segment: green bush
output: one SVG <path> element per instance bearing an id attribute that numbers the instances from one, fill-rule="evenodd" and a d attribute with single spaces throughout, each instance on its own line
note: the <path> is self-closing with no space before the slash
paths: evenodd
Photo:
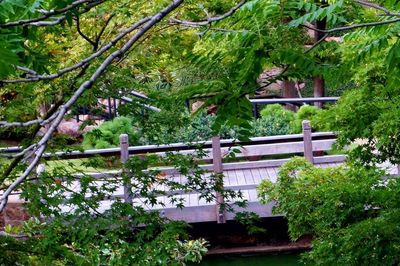
<path id="1" fill-rule="evenodd" d="M 212 128 L 217 116 L 207 114 L 207 111 L 202 111 L 192 116 L 188 113 L 178 114 L 174 117 L 170 114 L 156 113 L 157 119 L 161 119 L 165 122 L 161 125 L 149 121 L 146 125 L 134 126 L 131 118 L 125 117 L 119 117 L 104 123 L 97 128 L 85 134 L 83 144 L 83 148 L 104 148 L 117 147 L 119 144 L 119 134 L 128 133 L 131 145 L 163 144 L 177 142 L 187 142 L 204 141 L 209 140 L 216 134 Z M 262 117 L 252 122 L 252 126 L 251 137 L 282 135 L 298 133 L 301 133 L 301 121 L 307 119 L 313 121 L 314 117 L 319 113 L 319 109 L 313 106 L 305 105 L 301 107 L 297 113 L 291 111 L 278 104 L 268 105 L 260 112 Z M 234 128 L 223 125 L 218 134 L 223 139 L 238 138 L 238 134 L 239 128 Z M 142 127 L 144 130 L 134 129 Z M 154 128 L 153 125 L 159 125 Z"/>
<path id="2" fill-rule="evenodd" d="M 302 122 L 303 120 L 307 120 L 311 121 L 311 125 L 313 129 L 318 130 L 319 126 L 317 122 L 316 124 L 315 117 L 317 116 L 321 109 L 317 108 L 316 106 L 308 105 L 304 105 L 299 108 L 295 115 L 296 117 L 293 125 L 295 133 L 300 133 L 302 130 Z"/>
<path id="3" fill-rule="evenodd" d="M 263 136 L 284 135 L 289 134 L 296 133 L 293 124 L 295 120 L 296 116 L 294 112 L 288 110 L 278 104 L 274 104 L 272 105 L 268 105 L 260 112 L 261 116 L 260 118 L 253 122 L 253 129 L 252 136 Z"/>
<path id="4" fill-rule="evenodd" d="M 178 137 L 179 141 L 186 142 L 200 141 L 209 140 L 214 136 L 214 132 L 212 128 L 216 118 L 214 115 L 209 115 L 204 111 L 196 115 L 191 118 L 190 123 L 187 127 L 183 127 Z M 219 133 L 220 137 L 226 139 L 232 138 L 236 138 L 237 136 L 236 130 L 223 125 Z"/>
<path id="5" fill-rule="evenodd" d="M 311 265 L 398 265 L 400 261 L 400 230 L 399 226 L 400 220 L 399 210 L 400 202 L 400 182 L 398 178 L 392 178 L 382 179 L 385 173 L 377 168 L 369 167 L 344 166 L 337 168 L 318 168 L 301 158 L 296 158 L 282 166 L 279 172 L 277 182 L 263 181 L 258 188 L 259 196 L 263 202 L 276 201 L 275 213 L 284 213 L 288 221 L 290 237 L 295 240 L 304 235 L 312 235 L 314 238 L 312 251 L 303 254 L 303 259 Z"/>
<path id="6" fill-rule="evenodd" d="M 94 148 L 98 149 L 115 147 L 119 146 L 119 138 L 121 134 L 128 134 L 129 138 L 129 144 L 134 145 L 138 144 L 138 139 L 139 139 L 137 131 L 134 130 L 132 123 L 132 119 L 127 117 L 117 117 L 111 121 L 107 121 L 102 124 L 97 128 L 92 130 L 84 135 L 83 146 L 86 149 Z"/>

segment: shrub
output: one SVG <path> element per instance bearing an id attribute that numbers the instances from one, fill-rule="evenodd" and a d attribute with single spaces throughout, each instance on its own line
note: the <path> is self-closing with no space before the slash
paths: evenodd
<path id="1" fill-rule="evenodd" d="M 294 129 L 294 131 L 298 133 L 302 131 L 302 121 L 305 120 L 310 120 L 311 122 L 312 128 L 318 130 L 319 125 L 317 124 L 319 123 L 315 123 L 315 118 L 320 111 L 320 109 L 315 106 L 309 105 L 304 105 L 299 108 L 295 115 L 296 117 L 293 125 Z"/>
<path id="2" fill-rule="evenodd" d="M 209 115 L 204 111 L 197 115 L 193 116 L 188 126 L 183 128 L 177 138 L 180 138 L 180 141 L 187 142 L 199 141 L 210 140 L 214 135 L 212 128 L 216 118 L 214 115 Z M 219 133 L 220 137 L 226 139 L 232 138 L 236 138 L 237 136 L 236 130 L 223 125 Z"/>
<path id="3" fill-rule="evenodd" d="M 92 130 L 84 135 L 83 146 L 85 149 L 94 148 L 98 149 L 105 148 L 115 147 L 119 146 L 119 138 L 121 134 L 128 134 L 129 138 L 129 144 L 134 145 L 138 143 L 138 133 L 134 129 L 132 125 L 132 119 L 127 117 L 117 117 L 111 121 L 107 121 L 102 124 L 97 128 Z"/>
<path id="4" fill-rule="evenodd" d="M 294 129 L 293 124 L 295 120 L 295 113 L 291 111 L 287 110 L 279 104 L 274 104 L 272 105 L 268 105 L 260 112 L 261 116 L 260 118 L 253 122 L 253 133 L 252 131 L 253 136 L 265 136 L 282 135 L 296 133 Z"/>
<path id="5" fill-rule="evenodd" d="M 282 166 L 279 172 L 277 182 L 265 181 L 258 187 L 259 196 L 263 202 L 276 201 L 275 213 L 284 213 L 288 220 L 289 234 L 294 240 L 305 234 L 311 234 L 314 238 L 312 251 L 303 254 L 303 259 L 311 265 L 398 265 L 400 261 L 400 229 L 398 225 L 400 221 L 399 209 L 400 187 L 400 182 L 398 178 L 390 178 L 382 179 L 385 173 L 377 168 L 371 167 L 366 168 L 353 165 L 324 169 L 313 166 L 302 158 L 296 158 Z"/>

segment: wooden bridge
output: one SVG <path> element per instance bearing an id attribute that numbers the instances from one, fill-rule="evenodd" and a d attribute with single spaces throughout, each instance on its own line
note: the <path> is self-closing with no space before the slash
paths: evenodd
<path id="1" fill-rule="evenodd" d="M 44 155 L 48 160 L 52 160 L 56 157 L 66 159 L 91 157 L 95 155 L 106 156 L 120 156 L 122 163 L 126 162 L 130 156 L 149 154 L 165 155 L 168 151 L 183 154 L 194 154 L 196 145 L 201 145 L 207 154 L 205 160 L 212 161 L 212 164 L 204 164 L 199 167 L 209 171 L 204 175 L 205 179 L 214 172 L 223 174 L 223 184 L 226 189 L 242 192 L 244 197 L 248 202 L 248 206 L 244 209 L 236 207 L 236 211 L 251 211 L 256 213 L 261 217 L 271 217 L 273 204 L 262 205 L 258 202 L 256 188 L 262 180 L 267 179 L 275 183 L 280 166 L 287 161 L 294 155 L 302 155 L 318 167 L 336 167 L 345 161 L 345 155 L 323 155 L 326 151 L 331 150 L 336 138 L 335 134 L 327 132 L 312 132 L 308 121 L 303 121 L 303 134 L 251 138 L 250 142 L 235 142 L 231 140 L 221 140 L 216 136 L 212 140 L 191 145 L 180 143 L 159 146 L 153 145 L 129 147 L 127 135 L 121 135 L 121 144 L 119 148 L 66 152 L 58 152 Z M 209 202 L 199 197 L 199 193 L 194 191 L 186 192 L 177 192 L 184 201 L 184 208 L 175 208 L 168 197 L 160 195 L 157 199 L 161 204 L 150 206 L 143 203 L 144 199 L 137 197 L 131 198 L 128 185 L 118 188 L 113 197 L 123 198 L 126 202 L 141 206 L 149 210 L 158 210 L 162 216 L 176 220 L 182 220 L 191 223 L 216 221 L 220 223 L 234 219 L 235 213 L 229 212 L 220 214 L 219 207 L 221 199 L 217 193 L 215 202 Z M 160 167 L 156 168 L 163 173 L 164 177 L 182 183 L 186 182 L 187 178 L 171 167 Z M 95 178 L 101 183 L 104 179 L 112 177 L 120 177 L 123 170 L 97 173 L 84 173 Z M 232 162 L 224 162 L 224 158 L 233 146 L 241 150 L 235 156 L 242 161 Z M 104 211 L 110 207 L 112 200 L 104 200 L 98 211 Z M 265 159 L 265 157 L 273 157 L 285 155 L 286 159 Z M 78 183 L 70 185 L 70 189 L 76 189 Z M 391 171 L 396 174 L 398 170 L 392 167 Z M 169 194 L 177 191 L 168 191 Z M 67 207 L 63 210 L 68 211 Z M 43 167 L 39 168 L 43 171 Z"/>

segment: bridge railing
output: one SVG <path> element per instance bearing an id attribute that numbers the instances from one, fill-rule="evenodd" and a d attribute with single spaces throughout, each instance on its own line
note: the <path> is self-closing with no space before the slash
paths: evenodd
<path id="1" fill-rule="evenodd" d="M 113 156 L 119 156 L 122 164 L 122 169 L 111 171 L 101 171 L 86 173 L 77 173 L 75 177 L 89 175 L 97 179 L 107 179 L 111 177 L 121 177 L 125 170 L 124 165 L 128 160 L 130 156 L 137 156 L 149 154 L 155 154 L 163 157 L 167 152 L 171 152 L 183 154 L 196 154 L 197 148 L 201 147 L 203 151 L 207 154 L 203 160 L 202 168 L 211 172 L 220 173 L 231 170 L 259 168 L 264 167 L 277 167 L 290 159 L 271 159 L 271 156 L 284 154 L 288 155 L 295 154 L 303 154 L 311 162 L 316 163 L 341 162 L 345 159 L 344 156 L 321 156 L 315 157 L 313 153 L 331 150 L 336 138 L 335 134 L 331 132 L 311 132 L 311 128 L 308 121 L 303 121 L 303 134 L 298 134 L 251 138 L 249 141 L 241 142 L 231 139 L 222 139 L 215 137 L 210 141 L 206 141 L 187 144 L 183 143 L 177 143 L 161 145 L 129 146 L 128 136 L 124 134 L 120 136 L 120 147 L 116 148 L 76 151 L 62 151 L 45 153 L 43 157 L 46 161 L 62 160 L 64 162 L 67 160 L 88 158 L 96 156 L 108 157 Z M 113 195 L 114 198 L 123 198 L 124 201 L 131 204 L 136 196 L 131 194 L 131 187 L 129 183 L 124 183 L 123 195 Z M 216 220 L 221 223 L 226 221 L 226 215 L 219 207 L 223 200 L 219 194 L 216 194 Z M 168 175 L 176 175 L 178 171 L 172 167 L 167 166 L 156 168 Z M 233 148 L 236 150 L 235 155 L 241 161 L 224 161 L 227 155 L 231 153 Z M 229 187 L 229 189 L 239 190 L 240 189 L 250 189 L 249 185 L 238 185 L 235 187 Z M 18 152 L 18 148 L 15 147 L 5 151 L 10 153 Z M 171 191 L 167 193 L 179 193 L 179 191 Z M 225 187 L 223 179 L 220 184 Z M 43 164 L 42 166 L 40 171 L 44 171 Z"/>

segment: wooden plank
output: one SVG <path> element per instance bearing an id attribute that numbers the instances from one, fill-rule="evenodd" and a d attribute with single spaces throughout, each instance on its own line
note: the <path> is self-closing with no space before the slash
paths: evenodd
<path id="1" fill-rule="evenodd" d="M 161 210 L 162 215 L 172 220 L 181 220 L 185 221 L 189 223 L 208 222 L 215 221 L 215 210 L 214 206 L 210 205 L 205 205 L 207 206 L 190 207 L 182 209 L 170 208 L 165 209 Z M 272 203 L 266 205 L 262 205 L 257 202 L 250 202 L 246 209 L 235 207 L 234 209 L 237 211 L 251 211 L 257 213 L 261 217 L 266 217 L 283 216 L 281 215 L 272 215 Z M 234 220 L 236 214 L 228 212 L 227 215 L 227 220 Z"/>
<path id="2" fill-rule="evenodd" d="M 217 190 L 215 193 L 216 201 L 216 217 L 217 223 L 223 223 L 227 222 L 225 217 L 226 211 L 222 209 L 220 205 L 224 203 L 224 198 L 218 190 L 223 188 L 224 184 L 224 181 L 223 176 L 218 175 L 223 172 L 222 163 L 221 148 L 220 137 L 215 135 L 212 139 L 212 145 L 213 167 L 213 171 L 216 175 L 217 180 L 216 184 L 218 187 L 216 188 Z"/>
<path id="3" fill-rule="evenodd" d="M 246 184 L 255 184 L 255 181 L 252 173 L 250 169 L 244 169 L 242 170 L 241 170 L 245 178 L 246 182 Z M 237 169 L 236 171 L 238 171 Z"/>
<path id="4" fill-rule="evenodd" d="M 304 153 L 304 144 L 301 140 L 301 142 L 296 142 L 280 143 L 270 144 L 250 145 L 239 147 L 240 153 L 237 153 L 236 156 L 237 158 L 254 156 L 273 155 L 281 154 Z M 312 141 L 312 147 L 314 151 L 323 151 L 330 150 L 335 141 L 336 140 L 327 139 L 329 140 L 318 140 Z M 229 153 L 229 148 L 225 147 L 221 149 L 224 156 Z"/>
<path id="5" fill-rule="evenodd" d="M 328 156 L 314 157 L 314 163 L 327 163 L 334 162 L 341 163 L 345 161 L 346 160 L 346 156 L 344 155 L 330 155 Z"/>
<path id="6" fill-rule="evenodd" d="M 252 161 L 248 162 L 246 161 L 242 162 L 224 163 L 223 166 L 224 170 L 246 169 L 251 169 L 265 167 L 281 166 L 284 163 L 289 161 L 291 159 L 281 159 L 277 160 L 268 160 Z"/>
<path id="7" fill-rule="evenodd" d="M 198 200 L 198 206 L 213 205 L 214 203 L 207 202 L 206 199 L 202 198 L 200 198 L 200 194 L 195 194 Z"/>
<path id="8" fill-rule="evenodd" d="M 257 193 L 256 189 L 250 189 L 248 190 L 249 196 L 249 202 L 257 202 L 258 200 Z"/>
<path id="9" fill-rule="evenodd" d="M 271 168 L 266 168 L 267 174 L 268 172 L 269 180 L 275 183 L 277 180 L 277 174 L 275 170 L 275 167 L 269 167 Z"/>
<path id="10" fill-rule="evenodd" d="M 303 98 L 283 98 L 263 99 L 250 99 L 250 102 L 254 104 L 269 104 L 284 103 L 282 104 L 289 103 L 306 103 L 325 102 L 335 102 L 339 100 L 339 97 L 305 97 Z"/>
<path id="11" fill-rule="evenodd" d="M 163 216 L 168 218 L 172 220 L 181 220 L 185 221 L 189 223 L 206 222 L 215 222 L 215 206 L 211 205 L 207 205 L 203 206 L 189 207 L 183 209 L 171 208 L 167 208 L 162 210 Z"/>
<path id="12" fill-rule="evenodd" d="M 253 168 L 255 169 L 250 169 L 251 173 L 252 173 L 253 179 L 255 184 L 259 184 L 260 183 L 262 179 L 258 168 Z"/>
<path id="13" fill-rule="evenodd" d="M 176 143 L 161 145 L 153 145 L 133 146 L 129 147 L 130 154 L 140 154 L 156 152 L 163 150 L 176 150 L 187 149 L 191 147 L 204 146 L 211 147 L 211 141 L 201 141 L 199 142 L 194 142 L 189 145 L 186 143 Z M 115 156 L 120 154 L 120 148 L 116 148 L 96 149 L 91 149 L 83 151 L 75 151 L 65 152 L 63 151 L 51 153 L 46 153 L 42 156 L 47 159 L 52 158 L 83 158 L 92 156 L 96 155 L 109 156 Z M 256 137 L 250 138 L 251 142 L 255 143 L 259 142 L 278 141 L 286 141 L 303 137 L 301 134 L 290 134 L 288 135 L 284 135 L 261 137 Z M 314 132 L 312 134 L 313 138 L 328 138 L 326 137 L 334 138 L 335 134 L 332 132 Z M 0 148 L 0 152 L 12 153 L 19 152 L 23 149 L 20 147 L 9 147 L 5 148 Z M 233 139 L 225 139 L 221 140 L 221 144 L 225 145 L 242 144 Z"/>
<path id="14" fill-rule="evenodd" d="M 226 173 L 227 179 L 226 178 L 228 185 L 232 186 L 233 185 L 238 185 L 238 180 L 237 182 L 236 174 L 234 170 L 230 170 L 230 171 L 223 172 Z"/>
<path id="15" fill-rule="evenodd" d="M 161 156 L 165 156 L 165 151 L 174 151 L 183 154 L 194 154 L 195 150 L 194 147 L 203 146 L 205 151 L 211 152 L 211 141 L 203 141 L 201 142 L 196 142 L 189 145 L 185 143 L 175 143 L 163 145 L 152 145 L 134 146 L 128 148 L 129 154 L 148 154 L 146 153 L 158 154 Z M 85 158 L 97 155 L 106 156 L 118 156 L 120 153 L 120 148 L 110 148 L 106 149 L 99 149 L 80 151 L 75 151 L 65 152 L 63 151 L 51 153 L 45 153 L 43 156 L 44 159 L 51 160 L 63 158 Z M 302 137 L 301 134 L 292 134 L 290 135 L 286 135 L 262 137 L 250 138 L 253 145 L 271 142 L 287 142 L 292 140 L 296 140 Z M 335 134 L 331 132 L 317 132 L 312 134 L 312 138 L 334 138 Z M 250 143 L 248 142 L 236 142 L 232 139 L 228 139 L 226 140 L 220 140 L 223 146 L 231 147 L 239 144 Z M 15 152 L 16 148 L 11 151 Z"/>
<path id="16" fill-rule="evenodd" d="M 189 194 L 189 198 L 190 206 L 199 206 L 199 201 L 198 194 Z"/>
<path id="17" fill-rule="evenodd" d="M 241 191 L 243 196 L 243 198 L 241 199 L 238 198 L 237 200 L 247 200 L 249 203 L 250 199 L 249 190 L 247 189 L 242 189 L 238 190 Z"/>
<path id="18" fill-rule="evenodd" d="M 247 184 L 245 176 L 242 170 L 234 170 L 236 175 L 237 181 L 239 185 L 243 185 Z"/>
<path id="19" fill-rule="evenodd" d="M 269 180 L 270 178 L 266 169 L 269 169 L 267 168 L 259 168 L 259 170 L 261 177 L 262 180 L 268 179 Z"/>

